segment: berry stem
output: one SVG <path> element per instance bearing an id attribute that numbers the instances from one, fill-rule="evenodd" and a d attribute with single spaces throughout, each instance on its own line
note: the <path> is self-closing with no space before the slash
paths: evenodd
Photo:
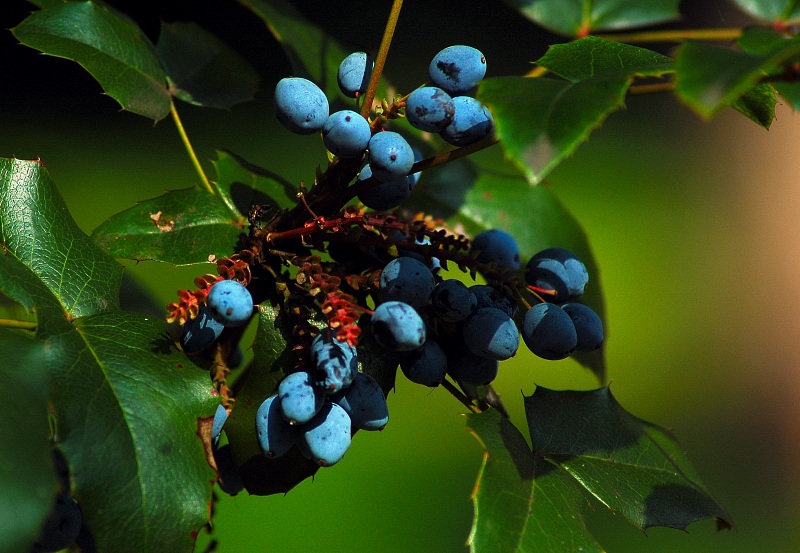
<path id="1" fill-rule="evenodd" d="M 0 318 L 0 327 L 14 328 L 32 331 L 36 331 L 37 327 L 37 323 L 32 321 L 23 321 L 11 319 Z"/>
<path id="2" fill-rule="evenodd" d="M 182 141 L 186 150 L 203 186 L 213 195 L 217 195 L 216 194 L 204 172 L 179 116 L 174 102 L 170 101 L 170 112 L 174 121 Z"/>
<path id="3" fill-rule="evenodd" d="M 476 406 L 475 406 L 469 398 L 459 390 L 457 389 L 455 385 L 445 378 L 441 384 L 447 391 L 463 404 L 473 413 L 479 413 L 482 411 Z"/>
<path id="4" fill-rule="evenodd" d="M 389 17 L 387 22 L 376 59 L 375 64 L 361 108 L 361 115 L 368 118 L 377 90 L 380 79 L 385 63 L 403 3 L 403 0 L 394 0 Z"/>

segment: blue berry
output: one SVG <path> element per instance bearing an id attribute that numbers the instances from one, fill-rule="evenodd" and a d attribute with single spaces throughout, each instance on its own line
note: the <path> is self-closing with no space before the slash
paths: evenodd
<path id="1" fill-rule="evenodd" d="M 244 489 L 244 486 L 233 459 L 232 450 L 230 444 L 226 444 L 214 452 L 214 457 L 217 467 L 220 489 L 228 495 L 235 496 Z"/>
<path id="2" fill-rule="evenodd" d="M 596 350 L 602 345 L 604 338 L 604 334 L 602 321 L 595 311 L 586 305 L 579 303 L 568 303 L 561 306 L 564 311 L 569 315 L 572 320 L 576 330 L 577 336 L 577 343 L 576 350 L 587 352 Z"/>
<path id="3" fill-rule="evenodd" d="M 571 318 L 561 307 L 552 303 L 540 303 L 533 306 L 525 315 L 522 327 L 522 337 L 526 345 L 535 355 L 548 360 L 558 360 L 566 358 L 575 351 L 577 344 L 577 333 Z"/>
<path id="4" fill-rule="evenodd" d="M 451 97 L 443 89 L 433 86 L 429 86 L 414 90 L 406 100 L 405 115 L 410 124 L 416 128 L 425 131 L 436 133 L 443 131 L 452 121 L 455 113 L 455 106 Z"/>
<path id="5" fill-rule="evenodd" d="M 473 291 L 462 282 L 454 279 L 448 279 L 441 282 L 436 286 L 431 295 L 431 304 L 434 312 L 440 320 L 451 323 L 465 320 L 470 315 L 474 312 L 477 306 L 477 299 Z"/>
<path id="6" fill-rule="evenodd" d="M 499 229 L 489 229 L 476 235 L 471 242 L 470 246 L 471 252 L 478 252 L 476 259 L 481 263 L 494 263 L 500 268 L 519 269 L 521 265 L 521 259 L 519 247 L 515 239 L 508 233 Z"/>
<path id="7" fill-rule="evenodd" d="M 468 96 L 458 96 L 453 98 L 455 112 L 452 122 L 438 134 L 447 142 L 456 146 L 466 146 L 493 134 L 494 130 L 493 117 L 487 108 L 477 100 Z"/>
<path id="8" fill-rule="evenodd" d="M 334 393 L 349 386 L 358 371 L 357 349 L 344 342 L 336 339 L 330 329 L 326 328 L 315 337 L 311 344 L 311 362 L 314 368 L 311 372 L 314 384 L 329 394 Z"/>
<path id="9" fill-rule="evenodd" d="M 379 383 L 371 376 L 365 373 L 358 373 L 350 387 L 331 397 L 332 401 L 342 407 L 349 416 L 353 427 L 358 429 L 371 431 L 383 429 L 388 422 L 389 416 L 387 402 Z"/>
<path id="10" fill-rule="evenodd" d="M 228 412 L 222 405 L 218 405 L 213 419 L 212 426 L 211 437 L 213 446 L 216 447 L 218 444 L 223 427 L 228 417 Z"/>
<path id="11" fill-rule="evenodd" d="M 298 443 L 302 453 L 321 466 L 330 466 L 338 462 L 345 454 L 351 444 L 351 419 L 341 406 L 327 401 L 313 419 L 301 427 L 301 432 Z"/>
<path id="12" fill-rule="evenodd" d="M 395 208 L 408 198 L 417 180 L 411 174 L 397 179 L 385 182 L 378 182 L 374 183 L 364 190 L 358 195 L 358 199 L 366 206 L 372 209 L 380 211 L 390 210 Z M 357 180 L 364 181 L 372 177 L 372 169 L 368 163 L 362 169 Z"/>
<path id="13" fill-rule="evenodd" d="M 325 122 L 322 129 L 322 138 L 327 149 L 336 156 L 344 158 L 361 156 L 366 150 L 371 137 L 371 130 L 369 122 L 357 112 L 350 110 L 341 110 L 330 115 Z"/>
<path id="14" fill-rule="evenodd" d="M 421 347 L 408 353 L 400 361 L 400 367 L 404 375 L 412 382 L 430 387 L 436 387 L 441 384 L 445 377 L 447 370 L 447 358 L 445 352 L 436 340 L 428 338 Z"/>
<path id="15" fill-rule="evenodd" d="M 473 353 L 466 347 L 461 344 L 451 344 L 445 349 L 447 356 L 447 372 L 455 379 L 473 385 L 483 385 L 493 381 L 497 376 L 500 363 L 496 360 L 478 356 Z"/>
<path id="16" fill-rule="evenodd" d="M 220 323 L 227 327 L 234 327 L 241 326 L 248 322 L 252 316 L 254 304 L 251 294 L 243 284 L 234 280 L 222 280 L 217 282 L 211 287 L 207 299 L 207 306 L 213 318 Z"/>
<path id="17" fill-rule="evenodd" d="M 517 310 L 517 306 L 516 302 L 502 291 L 490 285 L 474 285 L 469 287 L 475 296 L 477 301 L 476 307 L 479 309 L 485 307 L 494 307 L 502 310 L 512 318 L 516 316 Z"/>
<path id="18" fill-rule="evenodd" d="M 337 82 L 342 93 L 349 97 L 353 98 L 366 92 L 374 66 L 374 60 L 366 52 L 354 52 L 349 55 L 340 63 L 337 74 Z"/>
<path id="19" fill-rule="evenodd" d="M 77 539 L 82 523 L 82 513 L 78 502 L 66 492 L 59 492 L 46 517 L 42 531 L 35 545 L 38 551 L 47 552 L 59 551 L 67 547 Z"/>
<path id="20" fill-rule="evenodd" d="M 444 90 L 452 96 L 466 94 L 472 91 L 484 77 L 486 72 L 486 59 L 480 51 L 472 47 L 464 45 L 453 45 L 442 50 L 434 56 L 429 67 L 429 75 L 432 83 Z"/>
<path id="21" fill-rule="evenodd" d="M 292 426 L 284 419 L 277 393 L 265 399 L 257 410 L 255 421 L 257 439 L 262 454 L 270 458 L 277 458 L 287 452 L 296 441 L 298 436 L 296 427 Z"/>
<path id="22" fill-rule="evenodd" d="M 528 284 L 543 289 L 551 289 L 556 291 L 555 301 L 561 303 L 582 295 L 585 287 L 588 282 L 588 272 L 585 266 L 575 254 L 563 248 L 549 248 L 539 252 L 532 257 L 527 264 L 525 277 Z"/>
<path id="23" fill-rule="evenodd" d="M 379 280 L 380 289 L 384 299 L 388 301 L 399 301 L 410 305 L 417 310 L 427 303 L 436 284 L 431 270 L 423 263 L 411 257 L 399 257 L 394 259 L 385 266 L 381 272 Z"/>
<path id="24" fill-rule="evenodd" d="M 373 176 L 379 181 L 384 182 L 395 180 L 407 176 L 414 163 L 414 153 L 410 145 L 400 134 L 390 131 L 384 131 L 374 134 L 370 139 L 368 147 L 369 162 Z"/>
<path id="25" fill-rule="evenodd" d="M 278 396 L 280 400 L 281 411 L 285 420 L 293 425 L 306 423 L 320 410 L 324 402 L 325 396 L 324 391 L 314 385 L 310 374 L 304 370 L 287 375 L 278 386 Z"/>
<path id="26" fill-rule="evenodd" d="M 388 301 L 381 304 L 375 309 L 371 319 L 371 329 L 378 343 L 388 350 L 397 352 L 413 350 L 420 347 L 425 343 L 426 335 L 426 327 L 418 313 L 408 304 L 397 301 Z"/>
<path id="27" fill-rule="evenodd" d="M 213 318 L 206 306 L 201 306 L 197 317 L 188 321 L 183 325 L 180 341 L 183 351 L 188 354 L 196 354 L 206 349 L 212 345 L 220 335 L 225 326 Z"/>
<path id="28" fill-rule="evenodd" d="M 465 343 L 472 353 L 489 359 L 500 360 L 509 359 L 515 355 L 519 345 L 519 333 L 513 320 L 502 310 L 495 308 L 482 308 L 475 311 L 464 324 L 462 334 Z"/>
<path id="29" fill-rule="evenodd" d="M 312 134 L 321 130 L 329 114 L 329 103 L 323 91 L 314 83 L 304 78 L 298 77 L 288 77 L 280 80 L 276 86 L 275 93 L 275 107 L 277 118 L 288 130 L 298 134 Z"/>

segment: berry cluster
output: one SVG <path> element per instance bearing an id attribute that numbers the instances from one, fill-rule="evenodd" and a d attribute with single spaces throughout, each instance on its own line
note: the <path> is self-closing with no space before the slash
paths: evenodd
<path id="1" fill-rule="evenodd" d="M 208 275 L 197 280 L 200 290 L 180 292 L 169 319 L 184 323 L 180 343 L 186 353 L 220 352 L 228 370 L 238 335 L 232 339 L 222 329 L 242 327 L 253 315 L 253 295 L 278 307 L 290 332 L 293 361 L 281 368 L 284 375 L 255 413 L 254 435 L 265 459 L 281 458 L 294 446 L 316 466 L 330 466 L 342 460 L 357 430 L 380 430 L 389 422 L 385 389 L 367 372 L 356 348 L 365 330 L 393 362 L 390 385 L 397 365 L 409 380 L 432 388 L 443 384 L 462 401 L 476 401 L 469 387 L 489 385 L 498 375 L 499 363 L 516 355 L 521 339 L 534 354 L 551 361 L 598 348 L 604 339 L 601 320 L 588 306 L 576 302 L 589 280 L 584 264 L 570 251 L 554 247 L 537 253 L 523 269 L 521 252 L 512 235 L 496 228 L 468 238 L 450 233 L 430 217 L 385 213 L 403 204 L 420 177 L 411 170 L 422 157 L 400 134 L 385 129 L 394 118 L 405 116 L 413 127 L 437 134 L 453 145 L 466 146 L 493 134 L 491 113 L 470 95 L 485 74 L 485 57 L 475 48 L 459 45 L 442 49 L 429 65 L 430 84 L 381 107 L 372 119 L 350 109 L 331 113 L 323 90 L 309 80 L 295 77 L 281 79 L 275 90 L 276 115 L 286 128 L 298 134 L 319 133 L 332 156 L 309 190 L 302 186 L 299 205 L 276 214 L 263 205 L 250 208 L 250 232 L 238 254 L 218 262 L 219 277 Z M 219 437 L 235 398 L 228 396 L 224 371 L 214 376 L 223 400 L 213 421 L 212 444 L 222 490 L 234 495 L 243 487 L 228 444 L 218 447 Z M 337 75 L 341 91 L 358 102 L 367 90 L 374 65 L 367 53 L 355 52 L 342 61 Z M 480 273 L 488 283 L 471 285 L 444 276 L 450 263 L 474 277 Z M 347 206 L 356 197 L 366 208 Z M 464 395 L 448 380 L 448 376 L 464 390 Z M 311 321 L 326 321 L 320 330 Z"/>
<path id="2" fill-rule="evenodd" d="M 591 351 L 599 348 L 603 340 L 602 321 L 592 309 L 581 303 L 562 303 L 580 296 L 588 280 L 588 274 L 582 262 L 571 252 L 558 248 L 544 250 L 533 257 L 527 265 L 525 276 L 530 291 L 552 296 L 553 301 L 538 303 L 526 311 L 520 323 L 516 321 L 520 303 L 525 299 L 518 288 L 514 290 L 514 272 L 521 267 L 519 247 L 509 234 L 496 229 L 482 232 L 473 239 L 471 252 L 475 259 L 500 273 L 495 285 L 467 285 L 458 280 L 438 280 L 428 266 L 412 258 L 398 257 L 385 266 L 380 275 L 380 294 L 383 301 L 375 309 L 371 319 L 371 330 L 382 346 L 401 355 L 400 368 L 409 380 L 431 387 L 439 385 L 448 374 L 455 380 L 473 385 L 489 384 L 498 375 L 499 362 L 513 357 L 517 351 L 521 336 L 528 348 L 539 357 L 552 360 L 564 359 L 576 351 Z M 504 277 L 512 295 L 502 285 Z"/>
<path id="3" fill-rule="evenodd" d="M 380 211 L 394 209 L 408 197 L 418 181 L 419 173 L 409 174 L 413 164 L 422 159 L 420 152 L 414 149 L 401 134 L 383 129 L 382 124 L 402 110 L 411 125 L 423 131 L 438 133 L 446 142 L 458 146 L 465 146 L 491 135 L 494 129 L 491 114 L 482 104 L 469 95 L 485 75 L 486 62 L 482 52 L 468 46 L 456 45 L 445 48 L 434 57 L 429 66 L 429 75 L 432 85 L 419 88 L 393 105 L 385 107 L 381 116 L 371 122 L 356 111 L 346 109 L 330 113 L 329 103 L 323 91 L 311 81 L 298 77 L 288 77 L 280 80 L 275 89 L 275 108 L 278 119 L 290 131 L 300 134 L 320 133 L 327 150 L 339 158 L 366 158 L 367 163 L 361 168 L 358 180 L 369 184 L 360 191 L 358 198 L 367 207 Z M 358 98 L 366 92 L 375 62 L 365 52 L 354 52 L 340 63 L 337 79 L 341 91 L 349 97 Z"/>

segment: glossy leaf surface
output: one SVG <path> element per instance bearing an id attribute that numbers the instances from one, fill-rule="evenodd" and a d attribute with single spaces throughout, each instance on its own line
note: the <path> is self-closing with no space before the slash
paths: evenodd
<path id="1" fill-rule="evenodd" d="M 719 46 L 689 42 L 682 45 L 677 55 L 676 68 L 676 89 L 678 96 L 699 114 L 707 118 L 713 117 L 723 108 L 732 104 L 757 85 L 764 75 L 774 72 L 784 62 L 800 55 L 800 40 L 794 39 L 762 43 L 758 48 L 750 46 L 752 53 Z"/>
<path id="2" fill-rule="evenodd" d="M 37 49 L 47 54 L 74 60 L 84 67 L 101 85 L 106 93 L 117 101 L 124 109 L 158 121 L 168 115 L 170 108 L 170 98 L 166 84 L 166 77 L 153 45 L 136 24 L 124 15 L 108 6 L 90 1 L 80 2 L 66 2 L 33 13 L 12 30 L 16 38 L 22 43 Z"/>
<path id="3" fill-rule="evenodd" d="M 198 418 L 211 416 L 217 402 L 207 374 L 177 350 L 162 321 L 117 309 L 121 267 L 76 227 L 42 164 L 34 161 L 2 160 L 0 167 L 0 232 L 5 255 L 0 256 L 0 290 L 27 308 L 36 310 L 38 338 L 46 341 L 46 362 L 58 442 L 73 470 L 74 491 L 98 551 L 120 552 L 150 550 L 191 551 L 193 544 L 192 532 L 200 528 L 207 518 L 212 473 L 206 462 L 201 441 L 196 434 Z"/>
<path id="4" fill-rule="evenodd" d="M 562 161 L 573 152 L 606 117 L 624 105 L 625 92 L 635 76 L 658 76 L 672 71 L 671 59 L 649 50 L 590 37 L 565 45 L 554 46 L 536 62 L 567 81 L 548 78 L 503 77 L 487 79 L 479 85 L 477 96 L 492 112 L 498 137 L 506 153 L 533 183 L 539 182 Z"/>
<path id="5" fill-rule="evenodd" d="M 587 492 L 609 508 L 624 515 L 631 523 L 644 530 L 654 525 L 683 529 L 699 519 L 714 518 L 721 530 L 732 526 L 731 519 L 709 494 L 671 434 L 664 429 L 635 417 L 620 407 L 607 387 L 587 392 L 555 391 L 539 387 L 532 395 L 525 398 L 525 407 L 533 446 L 532 451 L 516 427 L 494 410 L 468 415 L 468 426 L 485 448 L 484 460 L 473 495 L 475 515 L 470 542 L 472 551 L 603 551 L 584 526 L 582 511 L 587 505 Z"/>
<path id="6" fill-rule="evenodd" d="M 294 205 L 294 200 L 288 197 L 288 184 L 275 175 L 227 152 L 220 152 L 215 164 L 219 178 L 212 185 L 217 194 L 213 195 L 198 187 L 171 191 L 153 199 L 142 201 L 135 206 L 111 217 L 93 231 L 92 236 L 98 245 L 115 257 L 168 262 L 177 265 L 207 262 L 211 259 L 226 257 L 232 254 L 241 234 L 246 232 L 247 221 L 245 216 L 251 204 L 271 205 L 279 208 Z"/>

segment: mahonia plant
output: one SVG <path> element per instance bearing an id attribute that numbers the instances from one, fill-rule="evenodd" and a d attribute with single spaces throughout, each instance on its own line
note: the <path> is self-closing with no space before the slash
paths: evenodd
<path id="1" fill-rule="evenodd" d="M 172 116 L 202 184 L 145 201 L 107 220 L 88 237 L 76 228 L 41 161 L 4 159 L 0 168 L 0 289 L 29 313 L 27 320 L 3 320 L 0 340 L 31 376 L 3 373 L 20 395 L 33 445 L 6 458 L 33 476 L 12 488 L 31 508 L 2 548 L 17 551 L 191 551 L 200 531 L 210 530 L 217 493 L 263 495 L 288 492 L 300 482 L 343 460 L 359 430 L 378 431 L 390 424 L 388 396 L 398 377 L 451 394 L 486 451 L 473 496 L 476 512 L 468 542 L 472 551 L 536 551 L 603 551 L 583 522 L 587 493 L 643 530 L 656 525 L 683 529 L 696 520 L 713 518 L 720 529 L 733 526 L 730 516 L 710 495 L 669 431 L 636 418 L 619 405 L 606 386 L 586 391 L 537 389 L 523 400 L 532 444 L 526 442 L 493 386 L 501 363 L 517 355 L 521 341 L 535 356 L 556 362 L 571 357 L 605 382 L 605 315 L 598 268 L 581 228 L 547 188 L 535 186 L 633 93 L 673 92 L 704 118 L 730 106 L 766 128 L 773 120 L 776 94 L 798 107 L 796 8 L 774 12 L 771 1 L 736 1 L 753 19 L 753 26 L 725 31 L 661 31 L 660 39 L 681 44 L 671 56 L 631 44 L 649 39 L 648 31 L 625 32 L 677 19 L 677 0 L 662 0 L 606 9 L 612 0 L 556 7 L 554 2 L 512 2 L 521 15 L 565 38 L 546 52 L 527 76 L 495 76 L 488 58 L 466 38 L 432 55 L 416 89 L 399 92 L 386 81 L 386 61 L 403 1 L 394 0 L 382 42 L 371 52 L 347 50 L 282 0 L 244 1 L 283 45 L 293 71 L 272 90 L 276 116 L 287 132 L 320 139 L 328 159 L 297 186 L 229 151 L 219 151 L 214 181 L 203 170 L 177 112 L 177 100 L 222 109 L 254 97 L 258 75 L 236 52 L 193 23 L 164 24 L 155 46 L 132 19 L 102 2 L 45 2 L 11 31 L 20 42 L 45 53 L 75 60 L 86 68 L 124 109 L 157 120 Z M 121 268 L 113 258 L 214 264 L 168 305 L 162 321 L 120 309 Z M 490 147 L 500 147 L 519 173 L 509 176 L 483 171 L 467 156 Z M 234 183 L 245 184 L 254 200 L 244 206 L 231 194 Z M 241 343 L 250 324 L 257 327 L 252 345 Z M 253 359 L 243 364 L 243 349 L 252 349 Z"/>

